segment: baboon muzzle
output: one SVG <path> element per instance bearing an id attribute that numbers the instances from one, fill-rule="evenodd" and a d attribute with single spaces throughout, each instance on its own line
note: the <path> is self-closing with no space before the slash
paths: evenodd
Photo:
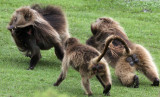
<path id="1" fill-rule="evenodd" d="M 16 29 L 16 27 L 12 25 L 8 26 L 10 27 L 7 27 L 8 30 L 12 30 Z"/>

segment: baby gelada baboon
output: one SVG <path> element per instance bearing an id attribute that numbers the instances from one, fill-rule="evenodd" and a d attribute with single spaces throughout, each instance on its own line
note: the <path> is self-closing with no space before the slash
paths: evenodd
<path id="1" fill-rule="evenodd" d="M 28 69 L 34 69 L 35 66 L 41 57 L 40 49 L 43 50 L 47 50 L 53 47 L 55 48 L 55 53 L 60 60 L 64 59 L 63 58 L 64 53 L 63 48 L 63 43 L 66 39 L 70 37 L 69 33 L 68 32 L 68 26 L 66 18 L 62 10 L 58 7 L 47 5 L 49 6 L 44 7 L 40 7 L 40 6 L 36 4 L 37 5 L 30 6 L 32 7 L 28 6 L 22 7 L 16 10 L 13 14 L 10 22 L 8 26 L 8 30 L 10 30 L 12 36 L 18 48 L 21 52 L 25 52 L 25 54 L 26 56 L 31 58 L 30 63 L 30 65 Z"/>
<path id="2" fill-rule="evenodd" d="M 106 59 L 102 58 L 104 54 L 103 53 L 101 54 L 94 48 L 90 46 L 81 44 L 79 40 L 75 38 L 69 38 L 65 43 L 65 50 L 64 57 L 62 63 L 62 71 L 59 77 L 54 85 L 55 86 L 59 86 L 60 83 L 65 79 L 68 69 L 68 68 L 70 65 L 76 70 L 80 73 L 83 87 L 84 87 L 85 93 L 88 95 L 92 95 L 92 90 L 91 92 L 89 80 L 92 76 L 96 75 L 96 76 L 102 85 L 103 85 L 104 89 L 103 93 L 106 95 L 109 95 L 109 90 L 110 92 L 112 82 L 111 81 L 111 77 L 109 68 L 108 63 L 104 60 Z"/>
<path id="3" fill-rule="evenodd" d="M 106 53 L 105 56 L 104 56 L 108 63 L 114 68 L 115 68 L 115 73 L 118 77 L 124 86 L 133 86 L 134 88 L 138 88 L 139 86 L 139 79 L 137 75 L 135 73 L 136 69 L 137 71 L 141 71 L 149 80 L 153 82 L 152 86 L 159 86 L 159 78 L 158 71 L 155 64 L 154 63 L 150 54 L 144 47 L 138 44 L 132 43 L 128 38 L 120 24 L 111 18 L 107 18 L 103 17 L 105 18 L 100 18 L 95 21 L 97 22 L 92 23 L 91 28 L 92 33 L 93 35 L 88 39 L 86 43 L 96 48 L 98 51 L 103 52 L 103 50 L 105 46 L 105 41 L 110 35 L 118 36 L 126 43 L 131 52 L 128 55 L 124 54 L 124 50 L 125 50 L 124 46 L 122 42 L 118 40 L 114 40 L 110 43 Z"/>

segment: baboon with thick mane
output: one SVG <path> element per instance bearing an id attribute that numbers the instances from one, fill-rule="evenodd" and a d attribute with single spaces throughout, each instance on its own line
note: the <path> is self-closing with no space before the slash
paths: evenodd
<path id="1" fill-rule="evenodd" d="M 68 69 L 68 68 L 70 65 L 76 70 L 80 73 L 82 81 L 82 85 L 84 88 L 86 94 L 88 95 L 92 95 L 92 90 L 91 92 L 89 80 L 92 76 L 96 75 L 97 78 L 103 86 L 104 88 L 103 94 L 104 93 L 105 95 L 109 95 L 109 92 L 111 88 L 111 79 L 109 67 L 107 63 L 103 57 L 104 53 L 100 54 L 96 49 L 90 46 L 85 45 L 81 44 L 79 40 L 75 38 L 69 38 L 65 43 L 65 50 L 64 57 L 62 63 L 62 71 L 59 77 L 54 85 L 55 86 L 59 86 L 60 83 L 65 79 Z"/>
<path id="2" fill-rule="evenodd" d="M 22 7 L 16 10 L 13 14 L 10 22 L 7 28 L 10 30 L 12 36 L 18 48 L 21 52 L 25 52 L 25 55 L 31 58 L 30 63 L 30 65 L 28 69 L 34 69 L 35 66 L 41 57 L 40 50 L 47 50 L 53 47 L 55 48 L 55 53 L 58 58 L 58 59 L 62 60 L 63 58 L 64 53 L 63 48 L 63 43 L 66 39 L 70 37 L 69 33 L 68 32 L 68 27 L 65 15 L 59 7 L 51 6 L 41 7 L 37 4 L 30 7 L 31 6 L 28 6 Z"/>
<path id="3" fill-rule="evenodd" d="M 107 50 L 106 55 L 105 53 L 105 58 L 109 64 L 110 65 L 114 68 L 115 68 L 115 73 L 118 77 L 124 86 L 132 86 L 136 89 L 139 85 L 139 79 L 137 75 L 135 73 L 136 69 L 137 71 L 141 71 L 149 80 L 153 82 L 152 86 L 159 86 L 159 78 L 158 71 L 155 64 L 154 63 L 150 54 L 143 46 L 134 43 L 129 40 L 123 29 L 118 22 L 115 21 L 111 18 L 107 18 L 103 17 L 105 18 L 100 18 L 95 21 L 97 22 L 92 23 L 91 28 L 92 33 L 93 35 L 88 39 L 86 43 L 94 47 L 102 53 L 105 46 L 105 40 L 112 35 L 117 36 L 119 36 L 127 45 L 131 52 L 126 54 L 124 54 L 125 49 L 124 45 L 121 41 L 114 39 L 116 40 L 111 41 Z"/>

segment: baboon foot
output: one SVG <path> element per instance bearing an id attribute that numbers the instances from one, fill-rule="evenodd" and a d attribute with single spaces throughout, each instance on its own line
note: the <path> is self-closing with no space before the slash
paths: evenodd
<path id="1" fill-rule="evenodd" d="M 90 93 L 89 92 L 88 96 L 92 96 L 94 94 Z"/>
<path id="2" fill-rule="evenodd" d="M 55 82 L 57 83 L 52 84 L 55 86 L 59 86 L 59 83 Z"/>
<path id="3" fill-rule="evenodd" d="M 153 86 L 159 86 L 159 79 L 157 78 L 156 77 L 152 85 Z"/>
<path id="4" fill-rule="evenodd" d="M 35 67 L 30 67 L 26 70 L 33 70 L 34 68 Z"/>
<path id="5" fill-rule="evenodd" d="M 103 94 L 108 95 L 106 96 L 110 96 L 110 92 L 109 92 L 111 88 L 111 85 L 107 85 L 104 89 Z"/>
<path id="6" fill-rule="evenodd" d="M 93 95 L 92 91 L 91 93 L 85 93 L 84 91 L 84 95 L 93 96 Z"/>
<path id="7" fill-rule="evenodd" d="M 133 84 L 134 89 L 135 88 L 139 88 L 139 79 L 137 75 L 135 75 L 133 81 L 134 79 Z"/>

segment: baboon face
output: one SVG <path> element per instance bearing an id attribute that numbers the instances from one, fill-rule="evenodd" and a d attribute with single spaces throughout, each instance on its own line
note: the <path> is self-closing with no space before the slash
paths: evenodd
<path id="1" fill-rule="evenodd" d="M 98 49 L 98 50 L 102 50 L 100 49 L 103 48 L 105 45 L 105 41 L 106 39 L 109 35 L 106 33 L 102 32 L 97 35 L 94 35 L 89 38 L 86 42 L 87 44 L 92 46 Z"/>
<path id="2" fill-rule="evenodd" d="M 32 22 L 33 20 L 32 21 L 33 10 L 31 8 L 27 7 L 23 7 L 19 9 L 14 12 L 12 16 L 11 20 L 7 28 L 9 28 L 7 29 L 11 31 L 12 33 L 14 29 L 15 30 L 18 28 L 23 28 L 29 26 L 33 24 Z"/>
<path id="3" fill-rule="evenodd" d="M 91 30 L 93 34 L 94 35 L 95 35 L 100 32 L 103 32 L 109 30 L 114 27 L 120 24 L 118 24 L 118 23 L 111 18 L 108 18 L 102 17 L 100 18 L 99 18 L 94 22 L 91 24 Z"/>
<path id="4" fill-rule="evenodd" d="M 111 35 L 118 33 L 118 35 L 122 36 L 126 34 L 125 33 L 123 29 L 118 22 L 114 20 L 111 18 L 101 17 L 103 18 L 98 18 L 96 21 L 91 24 L 91 30 L 93 35 L 87 40 L 87 44 L 92 46 L 95 47 L 99 50 L 101 50 L 97 48 L 101 48 L 102 48 L 104 47 L 106 38 Z"/>

